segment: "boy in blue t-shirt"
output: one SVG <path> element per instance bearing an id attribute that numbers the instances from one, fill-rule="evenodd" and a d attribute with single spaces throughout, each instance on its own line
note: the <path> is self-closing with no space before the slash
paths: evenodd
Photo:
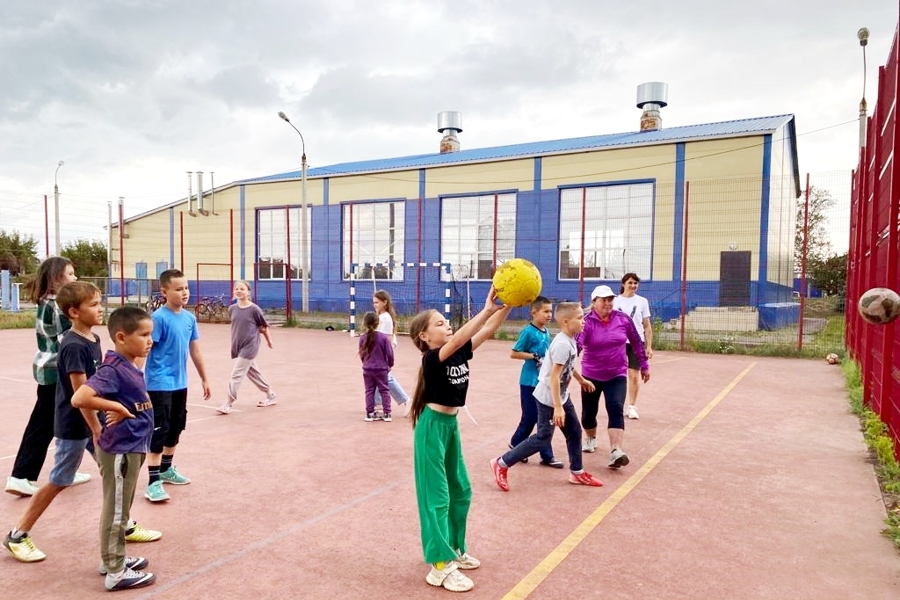
<path id="1" fill-rule="evenodd" d="M 145 497 L 152 502 L 162 502 L 171 499 L 161 484 L 188 485 L 191 480 L 178 472 L 173 463 L 175 448 L 186 425 L 187 407 L 187 359 L 189 355 L 201 379 L 204 400 L 208 400 L 211 394 L 199 345 L 199 333 L 196 319 L 190 311 L 184 309 L 190 298 L 188 283 L 184 273 L 176 269 L 169 269 L 160 274 L 160 289 L 167 303 L 152 313 L 153 327 L 153 346 L 148 357 L 145 367 L 147 389 L 153 404 L 155 423 L 147 461 L 149 476 Z"/>
<path id="2" fill-rule="evenodd" d="M 543 359 L 551 342 L 551 336 L 547 328 L 553 317 L 552 303 L 545 297 L 539 296 L 530 304 L 531 323 L 522 329 L 510 355 L 512 359 L 523 360 L 519 381 L 520 387 L 521 419 L 510 441 L 509 447 L 513 448 L 529 437 L 535 428 L 537 416 L 537 406 L 533 394 L 538 383 L 538 377 Z M 562 469 L 564 464 L 553 456 L 552 448 L 549 444 L 540 450 L 541 465 Z"/>
<path id="3" fill-rule="evenodd" d="M 147 356 L 151 348 L 153 323 L 147 313 L 137 307 L 121 307 L 109 316 L 108 329 L 116 350 L 107 352 L 104 362 L 97 370 L 73 395 L 71 403 L 85 414 L 96 444 L 95 453 L 102 477 L 103 499 L 100 527 L 101 574 L 105 575 L 105 588 L 110 591 L 142 587 L 154 583 L 155 575 L 138 570 L 148 565 L 147 559 L 128 559 L 124 552 L 130 512 L 140 470 L 148 451 L 154 426 L 153 407 L 147 392 L 143 373 L 136 364 L 138 358 Z M 102 426 L 92 411 L 103 411 L 105 416 Z"/>

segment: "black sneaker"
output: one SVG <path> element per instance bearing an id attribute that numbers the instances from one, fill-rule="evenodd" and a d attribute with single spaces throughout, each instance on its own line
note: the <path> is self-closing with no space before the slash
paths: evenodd
<path id="1" fill-rule="evenodd" d="M 149 560 L 143 557 L 137 557 L 125 556 L 125 569 L 138 570 L 145 568 L 149 565 Z M 107 575 L 107 570 L 105 566 L 102 562 L 98 569 L 98 573 L 101 575 Z"/>
<path id="2" fill-rule="evenodd" d="M 140 571 L 136 571 L 126 567 L 121 573 L 115 574 L 106 574 L 105 586 L 108 591 L 116 591 L 137 588 L 147 586 L 153 583 L 156 579 L 154 574 Z"/>
<path id="3" fill-rule="evenodd" d="M 376 412 L 371 412 L 373 413 L 367 413 L 365 419 L 366 422 L 370 422 L 377 421 L 382 419 L 380 415 Z"/>
<path id="4" fill-rule="evenodd" d="M 550 467 L 560 469 L 564 468 L 564 463 L 555 457 L 552 457 L 549 459 L 539 461 L 541 465 Z"/>

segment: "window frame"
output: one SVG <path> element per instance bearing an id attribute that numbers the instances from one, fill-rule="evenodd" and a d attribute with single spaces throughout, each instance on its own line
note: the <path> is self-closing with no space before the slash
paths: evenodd
<path id="1" fill-rule="evenodd" d="M 442 273 L 441 279 L 466 279 L 472 281 L 489 281 L 497 267 L 504 262 L 516 256 L 518 190 L 504 190 L 489 193 L 471 194 L 459 194 L 440 196 L 440 263 L 450 265 L 450 274 Z M 457 234 L 456 239 L 449 239 L 447 227 L 453 227 Z M 475 251 L 464 252 L 465 244 L 475 242 Z M 487 204 L 491 222 L 487 225 L 482 215 L 486 209 Z M 474 211 L 471 206 L 464 212 L 467 202 L 479 202 Z M 465 238 L 466 227 L 475 234 Z M 469 255 L 468 267 L 462 260 L 465 255 Z M 507 236 L 495 229 L 507 229 Z M 477 272 L 477 277 L 471 277 L 472 270 Z M 451 207 L 455 210 L 455 214 L 448 214 Z M 505 226 L 500 225 L 506 220 Z"/>
<path id="2" fill-rule="evenodd" d="M 559 187 L 559 213 L 557 234 L 557 277 L 559 281 L 618 281 L 627 272 L 637 272 L 648 280 L 652 273 L 655 219 L 656 179 L 641 179 Z M 637 264 L 623 260 L 621 266 L 613 263 L 620 249 L 626 252 L 628 248 L 637 248 L 639 257 Z M 616 192 L 625 193 L 628 202 L 623 211 L 621 206 L 615 207 L 615 214 L 610 215 L 610 201 L 617 200 L 609 195 Z M 582 224 L 585 236 L 585 264 L 581 265 L 580 256 L 581 250 L 580 239 Z M 603 196 L 598 198 L 585 197 L 585 210 L 582 214 L 582 194 L 590 195 L 592 192 Z M 573 200 L 565 197 L 573 192 L 579 194 L 574 198 L 576 205 L 568 209 L 565 204 Z M 608 224 L 618 221 L 625 225 L 619 229 L 611 229 Z M 647 245 L 639 245 L 631 241 L 646 236 Z M 635 201 L 646 201 L 646 207 L 634 206 Z M 577 263 L 572 263 L 571 252 L 577 253 Z M 588 250 L 588 238 L 595 240 Z M 579 238 L 572 244 L 573 234 Z M 642 234 L 643 226 L 650 230 Z M 620 240 L 613 239 L 617 232 Z M 597 218 L 598 210 L 603 213 Z M 585 274 L 589 270 L 595 270 L 589 274 Z M 592 260 L 587 260 L 590 253 Z M 584 266 L 593 263 L 590 267 Z"/>
<path id="3" fill-rule="evenodd" d="M 291 267 L 291 280 L 301 280 L 301 262 L 300 251 L 302 230 L 301 226 L 302 212 L 302 204 L 301 205 L 256 207 L 256 223 L 254 271 L 257 281 L 282 281 L 286 280 L 285 258 L 288 258 L 288 263 Z M 312 281 L 314 271 L 312 257 L 312 206 L 306 206 L 307 225 L 307 258 L 310 266 L 307 280 Z M 286 256 L 288 251 L 287 236 L 288 222 L 285 218 L 285 210 L 289 211 L 290 237 L 290 257 Z M 267 260 L 262 260 L 263 256 L 264 237 L 268 237 L 268 248 L 270 255 Z M 281 223 L 275 224 L 273 215 L 280 215 Z M 268 231 L 263 230 L 267 216 L 269 218 Z M 276 239 L 285 240 L 278 249 Z M 280 270 L 280 275 L 272 276 L 275 269 Z"/>
<path id="4" fill-rule="evenodd" d="M 405 278 L 406 214 L 407 199 L 382 199 L 341 202 L 341 262 L 342 278 L 345 282 L 350 279 L 352 265 L 374 264 L 379 266 L 372 268 L 359 270 L 353 275 L 353 279 L 365 279 L 389 282 L 402 282 Z M 379 209 L 385 209 L 390 213 L 392 206 L 394 210 L 388 221 L 394 220 L 387 230 L 387 247 L 393 250 L 386 250 L 385 259 L 381 261 L 374 248 L 379 241 L 378 219 L 386 217 L 378 215 Z M 349 211 L 372 209 L 371 226 L 364 234 L 366 239 L 360 239 L 359 223 L 354 224 L 353 239 L 349 240 L 350 232 L 348 228 Z M 360 260 L 363 249 L 359 245 L 370 243 L 373 248 L 371 255 L 376 260 Z M 353 215 L 355 221 L 358 215 Z"/>

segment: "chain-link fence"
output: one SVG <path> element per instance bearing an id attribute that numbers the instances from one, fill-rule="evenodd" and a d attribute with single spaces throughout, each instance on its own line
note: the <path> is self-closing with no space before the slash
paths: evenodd
<path id="1" fill-rule="evenodd" d="M 552 300 L 589 301 L 590 290 L 601 283 L 617 288 L 624 273 L 635 273 L 642 279 L 639 293 L 650 300 L 658 346 L 706 351 L 821 356 L 843 350 L 845 254 L 849 244 L 851 172 L 817 173 L 798 181 L 789 170 L 785 177 L 685 177 L 684 184 L 653 179 L 468 196 L 310 205 L 304 241 L 300 207 L 277 205 L 289 183 L 226 187 L 203 203 L 176 203 L 127 219 L 120 201 L 60 199 L 60 236 L 56 237 L 54 198 L 0 192 L 1 259 L 11 243 L 30 243 L 36 260 L 55 253 L 57 238 L 63 250 L 84 239 L 106 250 L 104 273 L 86 271 L 87 258 L 73 255 L 79 275 L 103 278 L 100 287 L 111 304 L 145 304 L 157 290 L 156 278 L 164 269 L 179 268 L 187 274 L 196 306 L 204 297 L 230 302 L 232 283 L 239 278 L 252 282 L 254 300 L 267 310 L 289 316 L 300 307 L 305 287 L 311 312 L 328 316 L 349 314 L 351 264 L 377 264 L 361 278 L 391 293 L 402 316 L 443 303 L 444 282 L 451 282 L 452 319 L 459 323 L 481 307 L 495 266 L 516 255 L 533 261 L 543 273 L 544 294 Z M 449 272 L 434 281 L 404 264 L 449 263 Z M 516 309 L 511 319 L 527 322 L 528 309 Z M 24 280 L 36 265 L 20 269 Z M 313 181 L 310 196 L 322 193 Z"/>

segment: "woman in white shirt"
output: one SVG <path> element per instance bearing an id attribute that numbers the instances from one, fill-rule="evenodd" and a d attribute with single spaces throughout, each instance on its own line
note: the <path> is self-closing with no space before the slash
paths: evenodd
<path id="1" fill-rule="evenodd" d="M 652 341 L 653 334 L 651 316 L 648 300 L 636 293 L 641 279 L 634 273 L 626 273 L 621 280 L 622 284 L 619 295 L 613 300 L 613 309 L 621 311 L 629 315 L 633 321 L 644 346 L 647 359 L 653 358 Z M 638 419 L 639 415 L 635 406 L 641 379 L 638 359 L 631 346 L 627 344 L 628 368 L 627 400 L 625 416 L 631 419 Z"/>
<path id="2" fill-rule="evenodd" d="M 382 332 L 391 338 L 393 347 L 397 347 L 396 324 L 396 315 L 390 294 L 384 290 L 379 290 L 373 293 L 373 305 L 379 320 L 377 331 Z M 389 372 L 388 380 L 390 395 L 395 401 L 399 405 L 403 406 L 404 414 L 408 413 L 409 407 L 409 397 L 398 381 Z M 380 398 L 376 398 L 376 404 L 381 404 Z"/>

